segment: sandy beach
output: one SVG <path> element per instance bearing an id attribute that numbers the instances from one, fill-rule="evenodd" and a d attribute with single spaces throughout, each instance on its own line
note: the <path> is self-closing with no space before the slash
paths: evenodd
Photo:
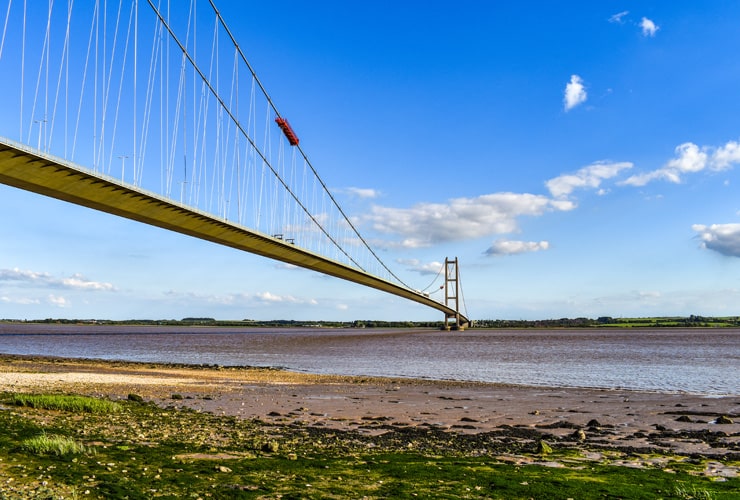
<path id="1" fill-rule="evenodd" d="M 0 360 L 0 392 L 73 393 L 119 399 L 134 393 L 162 407 L 186 407 L 194 410 L 279 424 L 296 424 L 378 435 L 395 429 L 420 428 L 506 440 L 546 440 L 580 448 L 681 454 L 736 460 L 740 457 L 740 395 L 715 397 L 616 390 L 532 387 L 463 382 L 312 375 L 273 369 L 187 366 L 1 355 Z"/>

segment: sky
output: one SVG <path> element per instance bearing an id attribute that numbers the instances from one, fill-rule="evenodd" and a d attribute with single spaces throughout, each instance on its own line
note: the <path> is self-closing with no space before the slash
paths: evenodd
<path id="1" fill-rule="evenodd" d="M 220 0 L 215 3 L 277 106 L 296 129 L 304 151 L 342 205 L 390 268 L 416 289 L 432 284 L 445 257 L 459 258 L 464 311 L 471 319 L 542 319 L 568 317 L 729 316 L 740 315 L 740 143 L 740 56 L 740 3 L 732 1 L 615 1 L 305 2 L 249 2 Z M 440 312 L 400 298 L 259 257 L 5 186 L 0 184 L 0 318 L 178 319 L 192 316 L 224 319 L 365 320 L 443 320 Z"/>

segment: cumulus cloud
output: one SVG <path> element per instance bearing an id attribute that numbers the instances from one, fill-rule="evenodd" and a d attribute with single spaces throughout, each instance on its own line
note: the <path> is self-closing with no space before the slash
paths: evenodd
<path id="1" fill-rule="evenodd" d="M 278 303 L 301 304 L 316 305 L 319 303 L 314 299 L 305 299 L 297 298 L 293 296 L 289 295 L 277 295 L 267 291 L 265 292 L 261 292 L 254 295 L 254 299 L 267 303 Z"/>
<path id="2" fill-rule="evenodd" d="M 407 267 L 408 270 L 424 275 L 438 275 L 444 267 L 444 263 L 434 261 L 427 263 L 423 263 L 416 259 L 397 259 L 398 263 Z"/>
<path id="3" fill-rule="evenodd" d="M 68 300 L 64 297 L 51 294 L 50 294 L 47 299 L 48 303 L 57 307 L 63 308 L 69 306 L 70 304 Z"/>
<path id="4" fill-rule="evenodd" d="M 662 168 L 649 172 L 633 175 L 620 184 L 641 187 L 655 180 L 663 180 L 674 183 L 680 183 L 685 174 L 697 173 L 706 169 L 714 171 L 719 171 L 729 169 L 740 162 L 740 145 L 735 141 L 731 141 L 720 147 L 700 147 L 694 143 L 688 142 L 680 145 L 675 148 L 676 157 L 668 161 Z"/>
<path id="5" fill-rule="evenodd" d="M 613 15 L 609 18 L 609 22 L 612 23 L 621 24 L 624 22 L 623 18 L 627 16 L 629 13 L 629 11 L 623 11 Z"/>
<path id="6" fill-rule="evenodd" d="M 698 233 L 702 243 L 702 247 L 709 250 L 715 251 L 723 255 L 733 257 L 740 257 L 740 223 L 730 223 L 726 224 L 715 224 L 709 225 L 695 224 L 691 228 Z"/>
<path id="7" fill-rule="evenodd" d="M 497 240 L 492 245 L 485 253 L 492 256 L 513 255 L 546 250 L 549 248 L 549 242 L 545 241 L 535 242 L 508 240 Z"/>
<path id="8" fill-rule="evenodd" d="M 49 282 L 53 278 L 47 273 L 36 272 L 27 270 L 26 271 L 15 268 L 13 269 L 0 269 L 0 281 L 4 281 L 8 282 L 12 281 L 30 283 Z"/>
<path id="9" fill-rule="evenodd" d="M 640 24 L 642 31 L 643 36 L 650 37 L 654 37 L 657 32 L 660 28 L 651 20 L 645 17 L 642 17 Z"/>
<path id="10" fill-rule="evenodd" d="M 365 188 L 349 187 L 342 190 L 341 191 L 345 192 L 355 197 L 363 199 L 374 199 L 379 197 L 381 193 L 377 190 L 370 188 Z"/>
<path id="11" fill-rule="evenodd" d="M 660 28 L 654 21 L 646 17 L 642 17 L 640 22 L 633 22 L 627 23 L 631 26 L 636 26 L 640 28 L 641 32 L 644 37 L 654 37 Z M 623 11 L 611 16 L 608 20 L 610 23 L 624 25 L 627 17 L 629 15 L 629 11 Z"/>
<path id="12" fill-rule="evenodd" d="M 79 274 L 76 274 L 71 277 L 61 279 L 61 283 L 63 287 L 68 288 L 86 290 L 107 291 L 114 290 L 114 286 L 110 283 L 97 282 L 88 280 Z"/>
<path id="13" fill-rule="evenodd" d="M 0 296 L 0 302 L 11 304 L 24 305 L 30 305 L 39 304 L 40 300 L 32 298 L 26 297 L 18 297 Z"/>
<path id="14" fill-rule="evenodd" d="M 252 306 L 258 303 L 263 305 L 268 304 L 285 304 L 308 305 L 317 305 L 318 301 L 314 299 L 306 299 L 300 298 L 290 295 L 281 295 L 266 291 L 252 294 L 242 293 L 208 294 L 170 290 L 164 293 L 170 298 L 179 301 L 186 301 L 199 304 L 203 303 L 232 306 Z"/>
<path id="15" fill-rule="evenodd" d="M 67 278 L 57 278 L 48 273 L 12 268 L 14 269 L 0 269 L 0 282 L 15 282 L 30 285 L 69 289 L 100 291 L 112 291 L 116 288 L 110 283 L 92 281 L 77 273 Z"/>
<path id="16" fill-rule="evenodd" d="M 633 164 L 629 162 L 597 162 L 582 168 L 573 174 L 565 174 L 549 180 L 545 183 L 553 197 L 559 198 L 568 197 L 575 189 L 584 188 L 591 188 L 595 189 L 600 187 L 602 181 L 615 177 L 623 170 L 632 168 Z"/>
<path id="17" fill-rule="evenodd" d="M 729 169 L 735 164 L 740 163 L 740 144 L 735 141 L 729 141 L 729 142 L 715 151 L 711 158 L 710 168 L 717 171 Z"/>
<path id="18" fill-rule="evenodd" d="M 556 200 L 540 195 L 504 192 L 484 195 L 473 198 L 458 198 L 450 200 L 446 203 L 420 203 L 410 208 L 398 208 L 374 206 L 368 214 L 363 217 L 363 221 L 371 223 L 374 230 L 382 233 L 403 236 L 402 246 L 409 248 L 422 247 L 437 243 L 472 239 L 493 234 L 511 233 L 518 229 L 517 219 L 522 216 L 538 216 L 550 211 L 566 211 L 575 208 L 574 204 L 567 200 Z"/>
<path id="19" fill-rule="evenodd" d="M 564 106 L 566 112 L 581 104 L 587 100 L 587 93 L 581 77 L 575 74 L 571 76 L 570 82 L 566 84 L 564 96 Z"/>

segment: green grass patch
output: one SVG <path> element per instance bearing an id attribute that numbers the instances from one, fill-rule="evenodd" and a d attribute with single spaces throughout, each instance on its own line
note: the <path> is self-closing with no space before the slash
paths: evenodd
<path id="1" fill-rule="evenodd" d="M 20 445 L 21 449 L 35 455 L 50 455 L 63 456 L 73 454 L 78 454 L 87 453 L 89 449 L 71 438 L 57 435 L 49 435 L 44 433 L 35 437 L 24 440 Z"/>
<path id="2" fill-rule="evenodd" d="M 160 498 L 304 498 L 308 499 L 383 498 L 603 499 L 608 498 L 652 499 L 731 499 L 740 497 L 740 480 L 734 477 L 720 482 L 701 476 L 706 464 L 699 460 L 686 461 L 684 457 L 667 457 L 662 465 L 638 467 L 614 466 L 611 460 L 589 460 L 580 452 L 556 448 L 544 458 L 532 444 L 529 452 L 513 443 L 483 450 L 484 442 L 466 445 L 473 438 L 442 432 L 388 430 L 384 436 L 369 436 L 355 432 L 313 428 L 297 424 L 277 425 L 186 410 L 167 409 L 122 400 L 121 411 L 107 414 L 51 412 L 31 406 L 0 407 L 0 498 L 122 498 L 137 499 Z M 528 458 L 533 464 L 513 463 L 512 454 Z M 42 435 L 48 443 L 30 445 Z M 610 457 L 629 458 L 615 450 Z M 42 490 L 48 496 L 31 495 Z"/>
<path id="3" fill-rule="evenodd" d="M 78 413 L 91 413 L 106 414 L 118 412 L 122 407 L 118 404 L 111 401 L 89 397 L 70 395 L 44 395 L 22 394 L 13 394 L 10 400 L 11 404 L 33 408 L 66 411 Z"/>

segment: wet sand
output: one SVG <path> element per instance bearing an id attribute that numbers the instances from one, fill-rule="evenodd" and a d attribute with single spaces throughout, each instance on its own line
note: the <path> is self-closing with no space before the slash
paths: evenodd
<path id="1" fill-rule="evenodd" d="M 133 393 L 164 407 L 186 407 L 194 410 L 258 420 L 277 425 L 294 424 L 344 430 L 377 435 L 395 429 L 414 428 L 524 440 L 543 439 L 587 449 L 672 453 L 735 460 L 740 459 L 740 395 L 709 397 L 697 395 L 575 388 L 548 388 L 460 382 L 315 375 L 263 368 L 230 368 L 64 359 L 0 355 L 0 392 L 58 392 L 124 398 Z"/>

